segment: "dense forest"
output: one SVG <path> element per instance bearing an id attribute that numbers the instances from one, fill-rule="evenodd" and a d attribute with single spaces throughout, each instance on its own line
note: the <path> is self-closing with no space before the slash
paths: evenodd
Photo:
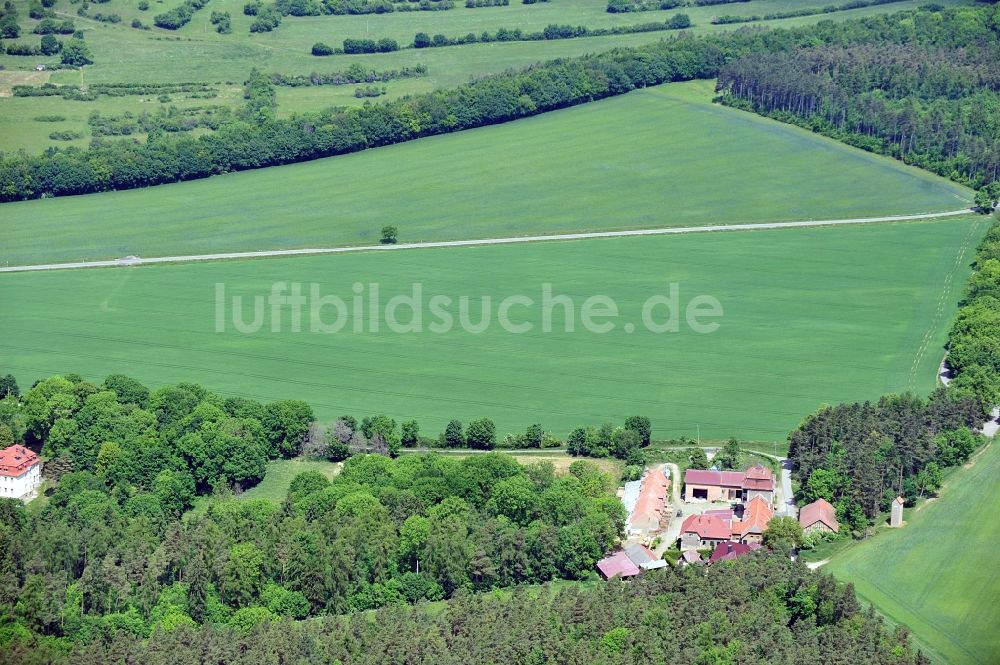
<path id="1" fill-rule="evenodd" d="M 350 109 L 339 108 L 280 120 L 274 116 L 274 95 L 259 95 L 252 91 L 271 85 L 267 76 L 257 73 L 248 82 L 247 107 L 209 134 L 197 137 L 154 132 L 143 142 L 127 139 L 100 139 L 84 150 L 72 147 L 51 150 L 42 155 L 8 154 L 0 158 L 0 200 L 6 201 L 139 187 L 204 177 L 226 172 L 315 159 L 428 136 L 507 121 L 623 93 L 659 83 L 717 76 L 726 64 L 755 53 L 782 53 L 806 46 L 842 47 L 886 42 L 923 48 L 971 49 L 997 41 L 998 25 L 995 6 L 928 9 L 833 23 L 828 21 L 792 29 L 769 30 L 750 28 L 699 38 L 683 35 L 644 47 L 616 49 L 606 53 L 553 61 L 477 79 L 463 86 Z"/>
<path id="2" fill-rule="evenodd" d="M 226 487 L 238 489 L 256 484 L 263 477 L 268 460 L 298 454 L 314 419 L 311 407 L 302 401 L 286 400 L 265 405 L 242 398 L 221 398 L 190 382 L 151 391 L 130 377 L 112 374 L 99 386 L 72 374 L 43 379 L 20 397 L 13 377 L 5 377 L 5 393 L 0 401 L 0 446 L 22 441 L 38 450 L 48 461 L 46 475 L 56 478 L 70 471 L 98 472 L 110 487 L 124 495 L 154 491 L 180 511 L 187 508 L 195 495 Z"/>
<path id="3" fill-rule="evenodd" d="M 928 496 L 940 487 L 942 468 L 964 463 L 982 442 L 982 437 L 972 431 L 983 422 L 983 409 L 976 397 L 965 392 L 941 388 L 926 400 L 911 394 L 885 396 L 876 403 L 853 403 L 824 408 L 804 421 L 802 425 L 790 434 L 790 456 L 794 461 L 804 503 L 823 497 L 838 507 L 838 516 L 856 531 L 863 531 L 870 520 L 888 508 L 892 499 L 902 494 L 911 504 L 922 496 Z"/>
<path id="4" fill-rule="evenodd" d="M 790 53 L 753 53 L 722 67 L 717 84 L 726 103 L 800 125 L 873 152 L 889 155 L 979 189 L 1000 177 L 1000 30 L 984 43 L 884 44 L 851 47 L 835 46 L 793 49 Z"/>
<path id="5" fill-rule="evenodd" d="M 557 477 L 550 462 L 523 467 L 513 457 L 494 452 L 458 460 L 437 455 L 409 455 L 394 461 L 379 455 L 358 455 L 347 461 L 333 481 L 312 470 L 294 478 L 282 505 L 265 499 L 226 499 L 224 493 L 182 518 L 182 503 L 158 477 L 148 485 L 123 485 L 105 469 L 65 473 L 42 510 L 30 510 L 16 500 L 0 501 L 0 600 L 7 611 L 6 622 L 38 633 L 91 643 L 122 631 L 141 636 L 186 625 L 217 623 L 240 627 L 279 617 L 300 618 L 448 598 L 460 591 L 482 591 L 514 585 L 593 576 L 593 565 L 619 540 L 626 517 L 622 503 L 609 492 L 618 482 L 586 461 L 575 462 L 567 476 Z"/>
<path id="6" fill-rule="evenodd" d="M 96 638 L 67 645 L 54 638 L 38 638 L 22 630 L 8 630 L 9 641 L 0 653 L 0 662 L 28 665 L 38 663 L 175 665 L 214 662 L 258 664 L 264 662 L 371 664 L 556 663 L 584 665 L 677 662 L 722 665 L 764 661 L 778 665 L 881 663 L 887 665 L 922 664 L 930 661 L 909 647 L 906 629 L 891 631 L 871 609 L 862 612 L 851 585 L 839 586 L 830 575 L 812 572 L 782 555 L 756 555 L 731 564 L 656 571 L 638 580 L 592 585 L 520 587 L 503 594 L 457 594 L 451 601 L 410 606 L 393 604 L 371 613 L 331 616 L 302 621 L 246 612 L 242 620 L 194 626 L 184 620 L 144 637 L 122 616 L 114 629 Z M 179 613 L 192 605 L 181 588 L 156 604 L 170 604 L 166 612 Z M 79 614 L 67 603 L 63 611 L 75 619 Z"/>

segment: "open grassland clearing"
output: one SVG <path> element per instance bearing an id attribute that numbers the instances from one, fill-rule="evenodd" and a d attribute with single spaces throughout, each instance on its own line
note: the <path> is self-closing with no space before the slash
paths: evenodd
<path id="1" fill-rule="evenodd" d="M 806 415 L 825 403 L 874 398 L 890 390 L 928 392 L 933 386 L 949 319 L 967 274 L 968 248 L 979 240 L 987 222 L 972 216 L 931 222 L 584 241 L 201 264 L 5 275 L 0 282 L 8 314 L 0 324 L 0 352 L 21 383 L 68 370 L 95 377 L 122 371 L 152 385 L 194 380 L 224 395 L 242 395 L 266 401 L 298 397 L 312 404 L 319 418 L 386 413 L 398 420 L 417 419 L 425 435 L 437 435 L 450 419 L 494 418 L 500 438 L 536 422 L 563 438 L 575 426 L 621 421 L 636 412 L 652 417 L 655 437 L 739 438 L 767 442 L 780 440 Z M 393 333 L 383 322 L 375 333 L 365 321 L 372 307 L 358 320 L 364 332 L 354 333 L 354 323 L 333 334 L 310 333 L 308 312 L 303 332 L 292 332 L 288 312 L 271 333 L 272 318 L 255 334 L 239 333 L 230 322 L 217 333 L 216 284 L 225 284 L 226 296 L 267 297 L 275 282 L 298 282 L 351 301 L 354 284 L 378 283 L 382 305 L 420 283 L 424 296 L 448 295 L 456 324 L 446 333 Z M 677 283 L 681 309 L 696 295 L 714 296 L 725 310 L 718 331 L 701 335 L 682 324 L 678 333 L 654 333 L 643 327 L 640 312 L 648 297 L 669 294 L 670 283 Z M 620 314 L 612 331 L 592 334 L 577 321 L 574 332 L 566 332 L 564 307 L 552 307 L 551 332 L 541 332 L 541 291 L 545 282 L 577 304 L 598 293 L 613 298 Z M 478 322 L 486 295 L 493 306 L 514 293 L 533 298 L 535 307 L 515 307 L 510 318 L 535 324 L 533 330 L 515 335 L 493 321 L 482 333 L 467 332 L 458 323 L 458 299 L 469 296 L 469 321 Z M 439 318 L 425 312 L 424 327 Z M 640 326 L 629 334 L 625 322 Z"/>
<path id="2" fill-rule="evenodd" d="M 374 244 L 384 224 L 398 225 L 400 242 L 411 242 L 728 223 L 850 218 L 953 210 L 970 204 L 967 189 L 932 175 L 759 116 L 711 104 L 711 81 L 666 85 L 514 122 L 321 160 L 138 190 L 4 204 L 0 227 L 4 240 L 0 261 L 10 265 L 113 258 L 126 255 L 155 256 L 234 251 Z"/>
<path id="3" fill-rule="evenodd" d="M 925 504 L 918 510 L 906 510 L 904 529 L 881 531 L 873 538 L 843 550 L 832 557 L 827 568 L 842 580 L 853 582 L 859 595 L 872 603 L 893 621 L 907 626 L 924 649 L 939 663 L 995 663 L 1000 656 L 997 636 L 1000 632 L 1000 614 L 996 610 L 996 599 L 1000 593 L 1000 571 L 992 554 L 1000 540 L 1000 522 L 993 518 L 1000 510 L 1000 446 L 991 441 L 987 450 L 977 456 L 975 464 L 954 474 L 941 491 L 942 498 Z"/>
<path id="4" fill-rule="evenodd" d="M 265 499 L 279 503 L 285 500 L 290 483 L 297 475 L 309 471 L 319 472 L 331 480 L 340 472 L 341 464 L 322 460 L 298 457 L 294 458 L 269 461 L 264 479 L 257 485 L 241 494 L 240 498 L 251 499 Z"/>
<path id="5" fill-rule="evenodd" d="M 340 472 L 341 464 L 318 459 L 313 459 L 302 457 L 269 461 L 265 475 L 259 484 L 238 495 L 238 499 L 262 499 L 281 504 L 285 500 L 291 482 L 297 475 L 309 471 L 315 471 L 323 474 L 326 478 L 331 480 Z M 196 497 L 193 507 L 187 512 L 187 516 L 202 514 L 206 511 L 214 498 L 209 495 Z"/>
<path id="6" fill-rule="evenodd" d="M 472 77 L 545 60 L 655 42 L 671 33 L 660 32 L 536 42 L 496 42 L 358 56 L 344 55 L 320 58 L 309 55 L 310 46 L 319 40 L 338 47 L 344 38 L 393 38 L 405 47 L 418 31 L 455 37 L 503 28 L 537 31 L 552 23 L 603 27 L 661 21 L 681 10 L 693 16 L 695 34 L 735 28 L 709 24 L 711 17 L 721 13 L 764 13 L 802 6 L 790 0 L 759 0 L 716 7 L 694 7 L 663 11 L 608 15 L 603 0 L 575 0 L 527 5 L 516 2 L 507 7 L 467 9 L 463 5 L 449 11 L 352 16 L 290 17 L 273 33 L 249 34 L 249 17 L 242 15 L 243 0 L 214 0 L 179 31 L 139 30 L 129 27 L 134 17 L 149 25 L 153 17 L 180 2 L 154 2 L 148 11 L 139 11 L 135 0 L 118 0 L 91 6 L 91 10 L 122 15 L 121 24 L 111 25 L 75 16 L 77 6 L 62 0 L 56 6 L 59 19 L 72 18 L 85 35 L 95 63 L 81 71 L 61 70 L 50 73 L 52 82 L 75 85 L 105 82 L 201 82 L 220 86 L 220 97 L 215 103 L 236 104 L 240 101 L 227 94 L 223 88 L 244 82 L 251 68 L 286 74 L 340 71 L 357 62 L 376 71 L 423 64 L 429 67 L 428 77 L 385 83 L 387 98 L 464 83 Z M 33 153 L 64 142 L 48 139 L 51 129 L 30 119 L 38 113 L 23 114 L 10 98 L 0 98 L 0 145 L 6 150 L 23 148 Z M 351 85 L 280 93 L 279 101 L 298 111 L 316 110 L 335 105 L 361 104 Z M 835 13 L 769 22 L 765 25 L 797 25 L 915 8 L 921 4 L 917 0 Z M 121 106 L 103 97 L 91 103 L 53 99 L 62 115 L 71 116 L 80 108 L 108 113 Z M 33 70 L 37 64 L 52 65 L 59 62 L 59 56 L 23 57 L 0 55 L 0 64 L 10 70 Z M 218 35 L 210 22 L 212 12 L 228 11 L 233 17 L 233 34 Z M 18 2 L 23 32 L 20 41 L 34 44 L 40 37 L 29 33 L 37 21 L 27 19 L 27 2 Z M 68 128 L 85 134 L 89 138 L 85 123 L 68 121 Z M 943 5 L 962 4 L 966 0 L 942 0 Z M 133 113 L 144 109 L 131 99 Z"/>

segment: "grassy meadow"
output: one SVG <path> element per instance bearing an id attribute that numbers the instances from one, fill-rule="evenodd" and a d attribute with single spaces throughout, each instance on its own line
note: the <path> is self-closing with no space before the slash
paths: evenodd
<path id="1" fill-rule="evenodd" d="M 242 15 L 243 0 L 214 0 L 179 31 L 131 29 L 133 18 L 151 26 L 154 16 L 178 4 L 180 0 L 153 1 L 148 11 L 137 10 L 138 0 L 115 0 L 91 7 L 91 12 L 119 13 L 123 23 L 111 25 L 76 16 L 77 5 L 59 0 L 55 8 L 61 18 L 72 18 L 85 35 L 96 64 L 77 70 L 33 73 L 35 65 L 58 63 L 58 56 L 25 57 L 0 55 L 0 149 L 39 152 L 50 146 L 66 146 L 67 142 L 48 139 L 53 127 L 33 120 L 41 108 L 68 117 L 63 126 L 54 129 L 80 131 L 85 137 L 69 144 L 85 145 L 91 137 L 85 118 L 94 110 L 107 114 L 128 111 L 136 114 L 172 104 L 211 103 L 234 105 L 243 101 L 231 91 L 245 80 L 251 67 L 293 75 L 342 70 L 355 62 L 379 71 L 422 63 L 429 68 L 428 77 L 386 83 L 387 95 L 392 97 L 465 83 L 469 77 L 528 65 L 537 61 L 653 42 L 675 33 L 658 32 L 552 41 L 491 43 L 356 56 L 345 55 L 317 58 L 308 52 L 317 40 L 338 47 L 344 38 L 390 37 L 407 46 L 417 31 L 454 37 L 506 27 L 538 32 L 550 23 L 605 27 L 661 21 L 681 11 L 691 16 L 696 34 L 735 27 L 710 25 L 711 17 L 720 14 L 761 14 L 804 6 L 823 6 L 819 0 L 804 3 L 797 0 L 757 0 L 720 7 L 690 7 L 671 10 L 625 14 L 607 14 L 605 0 L 565 0 L 527 5 L 516 0 L 506 7 L 467 9 L 461 0 L 453 10 L 352 16 L 287 17 L 274 33 L 249 34 L 250 17 Z M 45 81 L 83 85 L 99 82 L 204 82 L 218 86 L 218 99 L 187 101 L 184 95 L 173 95 L 170 102 L 159 102 L 156 97 L 101 98 L 92 102 L 34 98 L 26 100 L 9 97 L 9 90 L 30 72 L 34 86 Z M 363 103 L 353 96 L 355 85 L 279 91 L 284 112 Z M 912 0 L 886 5 L 808 17 L 770 21 L 766 25 L 790 26 L 911 9 L 925 3 Z M 233 34 L 217 35 L 209 20 L 212 11 L 228 11 L 232 16 Z M 28 0 L 19 0 L 23 42 L 36 43 L 40 37 L 29 33 L 37 22 L 27 17 Z M 940 5 L 966 4 L 969 0 L 941 0 Z"/>
<path id="2" fill-rule="evenodd" d="M 881 531 L 873 538 L 843 550 L 831 559 L 828 569 L 841 579 L 852 582 L 861 598 L 873 603 L 894 622 L 904 624 L 912 631 L 917 643 L 935 662 L 952 664 L 973 663 L 985 665 L 996 662 L 1000 656 L 1000 615 L 994 607 L 1000 589 L 1000 575 L 992 552 L 1000 540 L 1000 524 L 993 517 L 1000 508 L 1000 485 L 996 481 L 1000 468 L 1000 445 L 994 442 L 979 453 L 971 467 L 952 475 L 942 491 L 940 499 L 925 503 L 916 510 L 906 509 L 904 529 Z"/>
<path id="3" fill-rule="evenodd" d="M 264 479 L 257 485 L 241 494 L 241 498 L 252 499 L 265 499 L 279 503 L 285 500 L 290 483 L 297 475 L 309 471 L 317 471 L 332 480 L 340 471 L 340 464 L 326 461 L 301 457 L 275 460 L 268 463 L 267 469 Z"/>
<path id="4" fill-rule="evenodd" d="M 711 104 L 711 81 L 666 85 L 523 120 L 321 160 L 138 190 L 4 204 L 0 223 L 0 262 L 12 265 L 136 255 L 144 256 L 375 243 L 384 224 L 398 225 L 402 242 L 726 223 L 845 218 L 952 210 L 968 205 L 972 196 L 965 188 L 887 158 L 875 156 L 759 116 Z"/>
<path id="5" fill-rule="evenodd" d="M 261 399 L 300 398 L 312 404 L 321 419 L 385 412 L 398 420 L 417 418 L 425 435 L 437 435 L 449 419 L 494 418 L 501 437 L 535 422 L 564 437 L 574 426 L 620 420 L 636 412 L 651 416 L 657 438 L 685 436 L 721 439 L 731 436 L 766 442 L 781 440 L 806 415 L 825 403 L 874 398 L 888 391 L 932 390 L 948 323 L 966 277 L 970 251 L 986 229 L 987 220 L 971 216 L 939 221 L 664 237 L 628 238 L 249 261 L 3 275 L 1 281 L 7 313 L 0 323 L 0 354 L 23 386 L 52 373 L 75 371 L 94 379 L 122 371 L 152 385 L 195 380 L 220 393 Z M 457 324 L 447 333 L 430 332 L 437 317 L 425 312 L 422 333 L 392 333 L 383 321 L 374 333 L 366 317 L 383 310 L 365 305 L 356 334 L 353 321 L 335 334 L 311 333 L 308 310 L 301 332 L 293 332 L 287 310 L 254 333 L 238 333 L 223 309 L 223 332 L 216 332 L 216 284 L 225 284 L 225 298 L 245 296 L 243 319 L 252 321 L 251 298 L 267 296 L 277 281 L 302 283 L 306 295 L 315 282 L 321 296 L 336 295 L 351 303 L 356 283 L 371 298 L 370 282 L 379 284 L 381 305 L 421 284 L 425 303 L 434 295 L 448 296 L 457 323 L 459 297 L 469 296 L 469 322 L 480 322 L 482 301 L 490 296 L 492 318 L 501 299 L 520 293 L 534 299 L 534 307 L 515 306 L 510 318 L 535 323 L 528 333 L 505 332 L 494 320 L 482 333 L 467 332 Z M 694 333 L 682 320 L 678 333 L 653 333 L 641 324 L 639 313 L 649 296 L 669 294 L 669 283 L 677 283 L 681 309 L 697 295 L 712 295 L 723 307 L 720 329 L 710 334 Z M 620 315 L 610 333 L 587 332 L 578 318 L 584 299 L 599 293 L 615 299 Z M 552 332 L 541 331 L 541 292 L 544 284 L 575 301 L 576 331 L 566 332 L 563 307 L 553 307 Z M 337 317 L 329 308 L 322 315 L 326 324 Z M 405 306 L 397 320 L 411 320 Z"/>

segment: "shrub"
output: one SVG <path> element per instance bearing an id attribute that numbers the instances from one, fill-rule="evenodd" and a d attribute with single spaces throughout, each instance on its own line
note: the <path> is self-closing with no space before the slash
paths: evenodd
<path id="1" fill-rule="evenodd" d="M 270 6 L 260 9 L 250 27 L 250 33 L 271 32 L 280 25 L 282 18 L 281 14 L 275 9 Z"/>
<path id="2" fill-rule="evenodd" d="M 62 48 L 62 43 L 50 34 L 42 36 L 40 45 L 41 51 L 44 55 L 54 55 L 60 52 Z"/>
<path id="3" fill-rule="evenodd" d="M 42 52 L 40 48 L 29 44 L 21 43 L 13 43 L 6 45 L 7 55 L 20 56 L 33 56 L 42 55 Z"/>
<path id="4" fill-rule="evenodd" d="M 311 51 L 312 55 L 317 56 L 328 56 L 334 54 L 334 49 L 330 46 L 322 42 L 316 42 L 312 47 Z"/>
<path id="5" fill-rule="evenodd" d="M 374 53 L 378 51 L 378 45 L 374 40 L 368 39 L 353 39 L 349 38 L 343 40 L 343 49 L 345 54 L 353 54 Z"/>
<path id="6" fill-rule="evenodd" d="M 75 38 L 67 41 L 64 45 L 61 54 L 61 60 L 62 64 L 74 66 L 83 66 L 88 64 L 92 64 L 91 54 L 85 42 Z"/>
<path id="7" fill-rule="evenodd" d="M 83 138 L 84 135 L 80 132 L 76 131 L 70 131 L 57 131 L 49 133 L 49 138 L 53 140 L 68 141 Z"/>

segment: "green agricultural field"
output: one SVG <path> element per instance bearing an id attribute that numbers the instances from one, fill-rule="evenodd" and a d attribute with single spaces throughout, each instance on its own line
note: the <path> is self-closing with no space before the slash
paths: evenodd
<path id="1" fill-rule="evenodd" d="M 0 261 L 12 265 L 135 255 L 145 256 L 377 243 L 382 225 L 398 224 L 401 242 L 583 231 L 809 219 L 828 219 L 945 211 L 968 206 L 972 195 L 965 188 L 886 158 L 878 157 L 759 116 L 711 104 L 711 81 L 666 85 L 529 119 L 327 159 L 140 190 L 4 204 L 0 218 Z"/>
<path id="2" fill-rule="evenodd" d="M 38 113 L 32 104 L 25 114 L 21 100 L 5 96 L 9 87 L 30 73 L 33 86 L 46 81 L 76 85 L 101 82 L 201 82 L 219 84 L 220 98 L 211 103 L 239 103 L 227 90 L 245 80 L 252 67 L 291 75 L 342 70 L 356 62 L 377 71 L 424 63 L 429 69 L 428 77 L 386 84 L 388 98 L 464 83 L 471 77 L 558 57 L 576 56 L 620 46 L 647 44 L 675 33 L 662 32 L 538 42 L 491 43 L 358 56 L 311 57 L 311 44 L 322 41 L 338 47 L 346 37 L 390 37 L 407 46 L 417 31 L 454 37 L 504 28 L 539 31 L 551 23 L 604 27 L 662 21 L 681 10 L 691 16 L 696 34 L 734 28 L 709 23 L 715 14 L 760 14 L 804 6 L 799 0 L 759 0 L 720 7 L 694 7 L 626 14 L 607 14 L 605 0 L 565 0 L 527 5 L 515 0 L 509 7 L 466 9 L 461 1 L 455 9 L 442 12 L 414 12 L 359 16 L 287 17 L 274 33 L 249 34 L 250 18 L 242 15 L 243 0 L 214 0 L 179 31 L 139 30 L 129 27 L 134 18 L 150 26 L 155 15 L 179 4 L 179 0 L 152 2 L 149 11 L 138 11 L 138 0 L 115 0 L 90 6 L 90 12 L 119 13 L 123 22 L 113 26 L 76 16 L 78 6 L 59 0 L 55 8 L 60 18 L 72 18 L 85 35 L 96 63 L 79 71 L 32 72 L 37 64 L 54 65 L 59 57 L 23 57 L 0 55 L 0 122 L 0 149 L 37 152 L 66 142 L 49 140 L 50 126 L 31 120 Z M 65 128 L 85 133 L 84 145 L 91 138 L 84 118 L 93 110 L 107 114 L 125 109 L 137 114 L 158 106 L 157 99 L 126 98 L 112 101 L 104 97 L 90 103 L 55 99 L 44 103 L 68 118 Z M 362 103 L 353 96 L 354 85 L 282 92 L 279 100 L 287 109 L 316 110 L 330 106 Z M 773 26 L 790 26 L 911 9 L 926 3 L 911 0 L 868 8 L 766 23 Z M 210 22 L 211 11 L 228 11 L 232 16 L 233 34 L 217 35 Z M 36 43 L 40 37 L 29 33 L 37 22 L 27 17 L 27 0 L 19 0 L 23 42 Z M 943 5 L 967 4 L 970 0 L 941 0 Z M 805 6 L 828 4 L 815 0 Z"/>
<path id="3" fill-rule="evenodd" d="M 891 390 L 931 391 L 949 320 L 967 275 L 970 252 L 986 228 L 987 220 L 971 215 L 941 221 L 424 250 L 283 259 L 2 275 L 5 315 L 0 322 L 0 356 L 22 385 L 53 373 L 73 371 L 95 379 L 121 371 L 153 385 L 197 380 L 216 392 L 262 399 L 301 398 L 312 404 L 321 419 L 385 412 L 398 420 L 417 418 L 427 435 L 437 435 L 449 419 L 494 418 L 501 437 L 536 421 L 563 437 L 576 425 L 618 421 L 636 412 L 651 416 L 657 438 L 700 435 L 710 440 L 735 436 L 769 443 L 783 438 L 804 416 L 825 403 L 874 398 Z M 232 296 L 245 296 L 241 318 L 253 322 L 252 297 L 269 295 L 275 282 L 299 282 L 307 295 L 315 282 L 319 295 L 345 299 L 344 328 L 335 333 L 310 332 L 311 314 L 304 310 L 304 326 L 294 333 L 289 311 L 264 318 L 257 333 L 237 333 L 226 306 Z M 639 314 L 648 297 L 669 294 L 675 282 L 681 309 L 699 294 L 715 297 L 724 309 L 718 331 L 698 334 L 680 320 L 679 332 L 653 333 L 645 327 Z M 411 294 L 413 282 L 421 283 L 425 307 L 435 294 L 450 297 L 454 328 L 439 334 L 430 326 L 441 318 L 427 309 L 419 333 L 393 333 L 379 313 L 393 296 Z M 613 298 L 621 314 L 610 333 L 588 332 L 578 315 L 585 299 L 598 294 Z M 551 332 L 541 331 L 542 288 L 574 299 L 575 331 L 566 333 L 564 307 L 553 307 Z M 514 306 L 510 319 L 534 324 L 530 332 L 506 332 L 496 320 L 499 301 L 518 293 L 534 299 L 534 307 Z M 489 296 L 491 322 L 483 332 L 468 332 L 458 324 L 460 297 L 469 296 L 468 321 L 480 322 L 483 299 Z M 380 306 L 364 305 L 360 317 L 351 321 L 355 283 L 371 299 L 371 283 L 378 283 Z M 218 283 L 225 287 L 220 324 L 215 301 Z M 339 318 L 329 306 L 320 316 L 327 325 Z M 380 323 L 376 333 L 367 320 L 372 310 Z M 655 320 L 667 319 L 667 307 L 658 308 Z M 396 320 L 411 320 L 404 305 Z"/>
<path id="4" fill-rule="evenodd" d="M 953 664 L 968 663 L 990 664 L 1000 661 L 1000 614 L 996 609 L 996 600 L 1000 592 L 1000 574 L 993 551 L 1000 540 L 1000 523 L 994 517 L 1000 509 L 1000 447 L 994 442 L 978 456 L 974 465 L 953 475 L 942 492 L 942 498 L 905 513 L 906 527 L 900 530 L 886 530 L 869 540 L 847 549 L 832 559 L 828 567 L 837 577 L 854 583 L 859 595 L 872 603 L 893 621 L 904 624 L 912 631 L 920 646 L 937 662 Z"/>

